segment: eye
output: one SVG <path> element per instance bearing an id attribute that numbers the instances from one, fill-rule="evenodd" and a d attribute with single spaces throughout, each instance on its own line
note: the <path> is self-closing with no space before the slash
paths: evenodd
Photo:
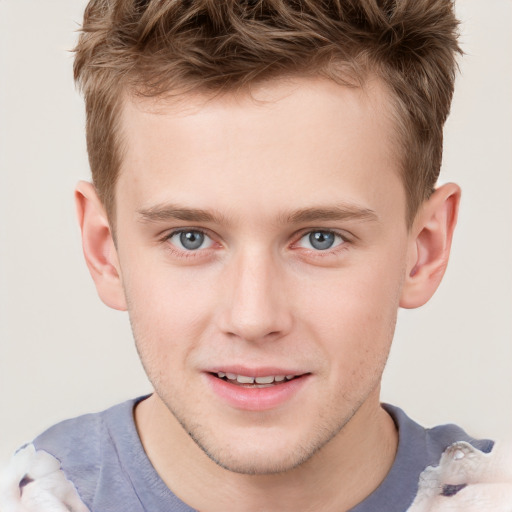
<path id="1" fill-rule="evenodd" d="M 312 249 L 316 251 L 322 251 L 334 248 L 344 243 L 345 241 L 343 237 L 335 232 L 322 230 L 315 230 L 317 231 L 312 231 L 304 235 L 299 241 L 298 245 L 303 248 Z"/>
<path id="2" fill-rule="evenodd" d="M 168 239 L 173 245 L 182 250 L 191 251 L 195 251 L 199 249 L 205 249 L 211 247 L 214 241 L 203 232 L 198 230 L 183 230 L 172 233 Z"/>

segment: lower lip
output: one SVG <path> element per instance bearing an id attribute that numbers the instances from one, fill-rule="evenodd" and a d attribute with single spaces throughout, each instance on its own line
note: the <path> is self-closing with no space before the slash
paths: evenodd
<path id="1" fill-rule="evenodd" d="M 306 375 L 268 387 L 259 388 L 255 387 L 247 387 L 231 383 L 206 372 L 209 385 L 215 394 L 231 406 L 238 409 L 252 411 L 263 411 L 273 409 L 279 407 L 293 398 L 305 384 L 311 375 Z"/>

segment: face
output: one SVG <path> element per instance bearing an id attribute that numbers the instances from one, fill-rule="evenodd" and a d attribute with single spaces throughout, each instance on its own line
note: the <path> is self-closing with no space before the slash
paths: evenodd
<path id="1" fill-rule="evenodd" d="M 158 398 L 211 459 L 230 470 L 245 473 L 270 473 L 292 468 L 304 462 L 358 418 L 364 430 L 364 416 L 369 417 L 378 406 L 379 383 L 391 343 L 404 275 L 408 241 L 405 195 L 393 151 L 393 130 L 386 108 L 386 93 L 375 83 L 364 90 L 347 88 L 322 80 L 297 80 L 263 85 L 252 95 L 228 95 L 211 99 L 197 96 L 179 104 L 126 101 L 122 122 L 126 150 L 117 188 L 117 249 L 119 268 L 138 351 Z"/>

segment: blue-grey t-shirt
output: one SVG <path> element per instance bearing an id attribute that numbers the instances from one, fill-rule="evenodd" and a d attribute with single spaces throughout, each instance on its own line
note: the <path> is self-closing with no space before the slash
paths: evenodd
<path id="1" fill-rule="evenodd" d="M 135 427 L 133 412 L 135 405 L 146 397 L 141 397 L 115 406 L 100 413 L 86 415 L 62 422 L 52 427 L 35 439 L 35 448 L 47 451 L 58 459 L 68 479 L 73 482 L 85 504 L 93 512 L 195 512 L 191 508 L 174 495 L 159 476 L 146 455 Z M 412 502 L 416 493 L 420 473 L 429 465 L 436 465 L 446 447 L 457 441 L 471 442 L 475 447 L 485 452 L 491 452 L 493 441 L 472 439 L 461 429 L 454 425 L 446 425 L 425 429 L 407 417 L 402 410 L 392 406 L 383 405 L 394 420 L 399 432 L 399 441 L 397 455 L 389 474 L 374 492 L 349 512 L 405 512 Z"/>

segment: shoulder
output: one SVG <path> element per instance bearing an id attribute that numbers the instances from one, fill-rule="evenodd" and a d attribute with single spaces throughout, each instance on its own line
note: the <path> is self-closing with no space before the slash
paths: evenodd
<path id="1" fill-rule="evenodd" d="M 44 450 L 55 456 L 58 455 L 63 459 L 83 457 L 84 452 L 84 448 L 88 448 L 86 452 L 89 458 L 99 451 L 99 446 L 105 411 L 101 413 L 88 414 L 63 421 L 51 427 L 34 439 L 33 443 L 38 450 Z"/>
<path id="2" fill-rule="evenodd" d="M 512 444 L 508 442 L 473 438 L 457 425 L 447 424 L 429 428 L 422 427 L 410 419 L 400 409 L 390 406 L 385 406 L 397 425 L 400 439 L 396 465 L 402 465 L 406 470 L 400 477 L 405 478 L 404 473 L 414 474 L 415 485 L 412 505 L 408 508 L 406 512 L 429 512 L 433 510 L 441 512 L 498 512 L 511 510 L 512 502 Z M 422 471 L 418 474 L 420 467 Z"/>
<path id="3" fill-rule="evenodd" d="M 463 441 L 470 444 L 477 449 L 485 453 L 489 453 L 493 449 L 494 441 L 487 439 L 478 439 L 471 436 L 460 426 L 453 424 L 446 424 L 440 425 L 430 428 L 426 428 L 421 426 L 409 418 L 400 408 L 386 404 L 382 404 L 386 411 L 390 414 L 394 421 L 400 434 L 401 447 L 405 451 L 419 454 L 421 453 L 425 458 L 423 462 L 427 465 L 431 465 L 439 461 L 442 453 L 452 444 Z"/>
<path id="4" fill-rule="evenodd" d="M 88 414 L 63 421 L 51 427 L 36 438 L 33 442 L 36 450 L 43 450 L 57 459 L 60 463 L 63 471 L 68 479 L 73 482 L 82 498 L 87 503 L 94 499 L 98 483 L 101 479 L 99 474 L 106 468 L 110 468 L 114 473 L 120 466 L 117 452 L 115 436 L 125 429 L 130 430 L 133 425 L 133 408 L 139 399 L 124 402 L 99 413 Z M 112 435 L 112 430 L 117 431 L 116 435 Z"/>
<path id="5" fill-rule="evenodd" d="M 353 509 L 353 512 L 369 512 L 375 510 L 383 512 L 407 511 L 418 491 L 418 486 L 422 472 L 428 467 L 438 465 L 442 455 L 447 448 L 458 442 L 468 443 L 476 449 L 486 453 L 491 451 L 494 445 L 493 441 L 476 439 L 467 434 L 462 428 L 452 424 L 443 425 L 432 428 L 426 428 L 420 425 L 407 416 L 402 409 L 383 403 L 383 407 L 394 420 L 398 433 L 398 445 L 395 460 L 387 476 L 378 488 L 362 503 Z"/>

